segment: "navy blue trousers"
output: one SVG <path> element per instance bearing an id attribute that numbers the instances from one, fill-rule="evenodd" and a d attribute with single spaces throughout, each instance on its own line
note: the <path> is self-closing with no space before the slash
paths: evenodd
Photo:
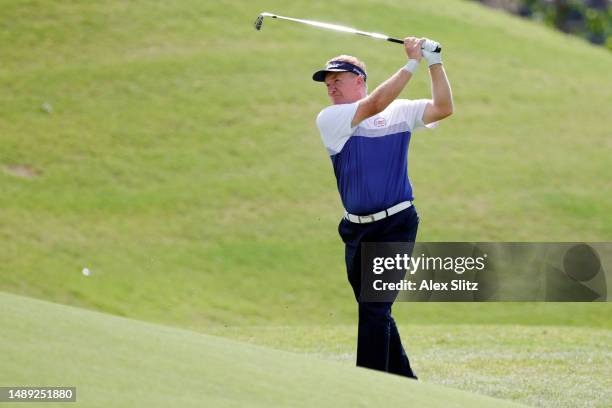
<path id="1" fill-rule="evenodd" d="M 410 366 L 409 360 L 401 342 L 399 333 L 391 312 L 393 302 L 359 302 L 359 297 L 361 289 L 361 242 L 415 242 L 419 220 L 416 209 L 412 206 L 407 209 L 382 220 L 366 224 L 359 224 L 353 223 L 343 218 L 338 227 L 339 233 L 345 245 L 345 256 L 348 278 L 358 302 L 359 314 L 357 354 L 357 366 L 388 372 L 416 379 L 417 378 Z"/>

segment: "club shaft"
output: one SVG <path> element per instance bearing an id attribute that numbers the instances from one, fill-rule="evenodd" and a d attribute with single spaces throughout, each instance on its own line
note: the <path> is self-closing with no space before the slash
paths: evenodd
<path id="1" fill-rule="evenodd" d="M 262 13 L 260 16 L 273 18 L 291 21 L 316 27 L 328 29 L 340 32 L 345 32 L 369 37 L 384 40 L 395 43 L 404 44 L 404 41 L 401 39 L 390 37 L 384 34 L 371 32 L 367 32 L 340 25 L 333 24 L 314 21 L 283 16 L 267 13 Z M 430 51 L 441 52 L 439 46 L 437 49 Z"/>
<path id="2" fill-rule="evenodd" d="M 277 15 L 272 15 L 268 14 L 269 17 L 291 21 L 309 25 L 316 27 L 329 29 L 335 31 L 344 32 L 382 39 L 390 41 L 395 42 L 403 43 L 403 41 L 398 39 L 391 38 L 383 34 L 367 32 L 359 30 L 344 26 L 333 24 L 314 21 L 294 18 Z"/>

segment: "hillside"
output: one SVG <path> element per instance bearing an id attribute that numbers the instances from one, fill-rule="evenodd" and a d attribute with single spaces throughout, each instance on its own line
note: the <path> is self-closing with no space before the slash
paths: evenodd
<path id="1" fill-rule="evenodd" d="M 195 327 L 210 323 L 304 318 L 319 322 L 330 304 L 340 319 L 353 317 L 336 227 L 341 211 L 330 165 L 312 119 L 327 102 L 325 92 L 308 78 L 330 56 L 343 52 L 358 55 L 367 61 L 372 85 L 380 82 L 404 62 L 399 46 L 270 20 L 260 33 L 251 24 L 264 5 L 257 2 L 96 2 L 8 3 L 1 8 L 3 60 L 0 70 L 0 167 L 0 236 L 2 240 L 0 288 L 131 316 Z M 297 2 L 265 8 L 286 14 L 341 23 L 398 36 L 411 33 L 433 37 L 444 44 L 444 60 L 455 92 L 456 114 L 435 132 L 416 134 L 411 147 L 410 171 L 421 217 L 419 240 L 605 240 L 612 236 L 609 166 L 610 142 L 607 123 L 612 91 L 601 83 L 612 68 L 612 55 L 579 41 L 471 3 L 439 0 L 425 3 L 359 2 L 347 16 L 344 1 L 327 5 Z M 429 93 L 426 75 L 422 69 L 403 96 L 422 97 Z M 97 283 L 83 282 L 81 268 L 91 268 Z"/>

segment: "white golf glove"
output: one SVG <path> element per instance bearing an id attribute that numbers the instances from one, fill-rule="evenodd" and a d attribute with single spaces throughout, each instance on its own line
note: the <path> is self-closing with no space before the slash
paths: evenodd
<path id="1" fill-rule="evenodd" d="M 423 56 L 427 61 L 429 66 L 436 64 L 442 64 L 441 56 L 441 52 L 433 52 L 440 46 L 439 43 L 429 39 L 425 39 L 425 41 L 422 45 L 422 52 Z"/>

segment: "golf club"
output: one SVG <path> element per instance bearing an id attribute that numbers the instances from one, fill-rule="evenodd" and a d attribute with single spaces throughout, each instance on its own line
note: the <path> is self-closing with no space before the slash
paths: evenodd
<path id="1" fill-rule="evenodd" d="M 262 28 L 265 17 L 296 22 L 316 27 L 365 36 L 373 38 L 380 39 L 395 43 L 403 44 L 405 42 L 400 39 L 390 37 L 384 34 L 371 32 L 362 31 L 339 25 L 320 22 L 276 15 L 268 12 L 262 12 L 256 19 L 254 25 L 255 29 L 259 31 Z M 440 52 L 441 48 L 438 44 L 432 41 L 427 41 L 423 43 L 422 49 L 433 52 Z"/>

